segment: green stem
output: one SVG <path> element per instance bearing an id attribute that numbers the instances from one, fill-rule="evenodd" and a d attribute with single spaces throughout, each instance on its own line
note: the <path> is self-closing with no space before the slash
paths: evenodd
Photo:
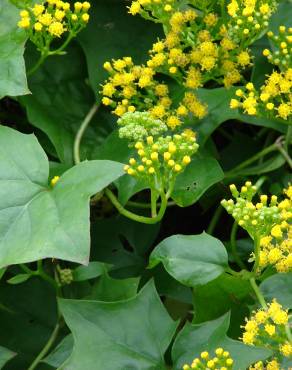
<path id="1" fill-rule="evenodd" d="M 74 156 L 74 160 L 75 164 L 81 163 L 80 162 L 80 145 L 82 137 L 86 129 L 92 118 L 96 112 L 98 108 L 99 107 L 95 104 L 94 104 L 82 122 L 77 133 L 75 137 L 74 144 L 73 152 Z"/>
<path id="2" fill-rule="evenodd" d="M 258 237 L 257 236 L 254 240 L 254 246 L 255 262 L 252 270 L 256 275 L 259 266 L 260 258 L 260 238 Z"/>
<path id="3" fill-rule="evenodd" d="M 287 163 L 290 167 L 292 170 L 292 160 L 288 153 L 285 149 L 285 148 L 280 145 L 279 144 L 278 149 L 279 151 L 282 155 L 286 161 Z"/>
<path id="4" fill-rule="evenodd" d="M 157 198 L 156 191 L 151 189 L 151 214 L 152 218 L 155 217 L 157 217 Z"/>
<path id="5" fill-rule="evenodd" d="M 220 204 L 215 211 L 213 215 L 211 220 L 207 229 L 207 233 L 211 235 L 212 235 L 214 231 L 222 213 L 223 209 L 223 208 Z"/>
<path id="6" fill-rule="evenodd" d="M 238 265 L 241 269 L 246 269 L 246 267 L 245 265 L 238 254 L 237 249 L 236 236 L 238 228 L 238 225 L 236 221 L 234 221 L 231 231 L 230 238 L 230 242 L 232 254 L 234 259 Z"/>
<path id="7" fill-rule="evenodd" d="M 29 367 L 28 370 L 34 370 L 42 360 L 47 354 L 49 352 L 57 337 L 60 329 L 60 317 L 59 315 L 57 323 L 49 339 L 41 351 Z"/>
<path id="8" fill-rule="evenodd" d="M 265 301 L 264 297 L 261 292 L 259 288 L 256 283 L 255 278 L 250 278 L 249 280 L 252 287 L 255 293 L 257 298 L 261 305 L 264 309 L 267 309 L 267 305 Z"/>
<path id="9" fill-rule="evenodd" d="M 292 123 L 290 124 L 289 124 L 285 138 L 284 149 L 285 149 L 287 153 L 288 152 L 288 148 L 290 143 L 292 139 Z"/>
<path id="10" fill-rule="evenodd" d="M 27 72 L 27 76 L 29 76 L 33 74 L 43 63 L 47 57 L 48 55 L 47 51 L 46 53 L 42 53 L 40 57 L 34 66 Z"/>
<path id="11" fill-rule="evenodd" d="M 292 344 L 292 336 L 289 321 L 285 326 L 285 331 L 288 339 Z"/>
<path id="12" fill-rule="evenodd" d="M 71 32 L 68 36 L 64 43 L 63 42 L 62 46 L 55 50 L 51 51 L 50 51 L 49 55 L 56 55 L 62 52 L 67 46 L 70 42 L 75 36 L 75 33 Z"/>
<path id="13" fill-rule="evenodd" d="M 275 143 L 267 147 L 250 158 L 240 164 L 234 168 L 230 171 L 226 173 L 225 177 L 231 177 L 236 175 L 238 171 L 248 166 L 258 160 L 262 157 L 270 153 L 271 152 L 278 150 L 278 147 Z"/>
<path id="14" fill-rule="evenodd" d="M 144 209 L 151 209 L 151 203 L 144 203 L 132 201 L 128 201 L 127 204 L 130 207 Z M 167 207 L 177 206 L 176 205 L 176 203 L 174 201 L 170 201 L 167 203 Z M 159 202 L 157 202 L 157 207 L 160 207 L 161 205 L 161 203 Z"/>
<path id="15" fill-rule="evenodd" d="M 105 191 L 106 196 L 109 198 L 112 203 L 121 214 L 126 217 L 133 220 L 141 223 L 150 224 L 154 224 L 160 221 L 163 217 L 167 207 L 167 198 L 164 193 L 160 194 L 161 198 L 161 206 L 159 210 L 158 215 L 155 217 L 149 217 L 141 216 L 127 210 L 120 204 L 118 200 L 114 194 L 110 189 L 106 188 Z"/>
<path id="16" fill-rule="evenodd" d="M 24 264 L 20 264 L 19 266 L 22 270 L 28 274 L 34 274 L 34 271 L 29 268 Z"/>

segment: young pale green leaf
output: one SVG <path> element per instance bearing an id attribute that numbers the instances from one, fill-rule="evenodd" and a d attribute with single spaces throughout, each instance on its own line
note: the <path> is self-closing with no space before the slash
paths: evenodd
<path id="1" fill-rule="evenodd" d="M 274 298 L 286 308 L 292 308 L 292 273 L 280 273 L 269 277 L 261 283 L 260 288 L 263 294 L 267 301 L 272 301 Z"/>
<path id="2" fill-rule="evenodd" d="M 206 322 L 198 325 L 187 323 L 175 340 L 172 351 L 172 356 L 174 364 L 173 370 L 181 370 L 184 364 L 191 364 L 194 358 L 199 357 L 201 352 L 206 351 L 212 353 L 216 348 L 220 347 L 229 352 L 231 357 L 234 361 L 234 369 L 247 369 L 252 364 L 260 360 L 263 360 L 272 354 L 271 350 L 246 345 L 241 342 L 230 339 L 226 334 L 229 326 L 230 318 L 230 314 L 226 314 L 215 320 Z M 209 304 L 216 304 L 216 302 L 209 302 Z"/>
<path id="3" fill-rule="evenodd" d="M 15 356 L 15 353 L 1 346 L 0 347 L 0 369 L 2 369 L 5 364 L 11 359 Z"/>
<path id="4" fill-rule="evenodd" d="M 155 248 L 150 257 L 149 267 L 152 268 L 162 262 L 167 272 L 180 282 L 185 285 L 192 287 L 205 284 L 221 275 L 225 271 L 228 266 L 228 258 L 226 250 L 223 244 L 217 239 L 205 233 L 198 235 L 174 235 L 165 239 Z"/>
<path id="5" fill-rule="evenodd" d="M 0 99 L 5 96 L 15 96 L 27 94 L 29 93 L 26 77 L 24 58 L 23 58 L 25 39 L 26 39 L 25 32 L 19 29 L 17 25 L 19 18 L 19 9 L 8 0 L 1 0 L 0 5 L 0 25 L 1 23 L 0 32 Z"/>
<path id="6" fill-rule="evenodd" d="M 73 334 L 74 340 L 73 354 L 59 369 L 66 370 L 83 370 L 102 369 L 107 370 L 118 369 L 137 369 L 142 370 L 165 369 L 164 360 L 164 354 L 171 341 L 177 325 L 167 314 L 154 287 L 154 283 L 150 282 L 133 298 L 123 301 L 110 303 L 94 301 L 60 300 L 60 308 L 66 322 Z"/>
<path id="7" fill-rule="evenodd" d="M 24 282 L 28 280 L 31 276 L 31 274 L 19 274 L 13 277 L 8 280 L 7 279 L 7 283 L 14 285 L 23 283 Z"/>
<path id="8" fill-rule="evenodd" d="M 78 266 L 73 272 L 74 281 L 84 281 L 95 278 L 102 275 L 106 270 L 106 265 L 103 263 L 94 261 L 89 263 L 87 266 Z"/>
<path id="9" fill-rule="evenodd" d="M 196 202 L 211 186 L 220 181 L 224 178 L 224 174 L 219 164 L 215 158 L 198 153 L 194 157 L 191 163 L 182 174 L 177 177 L 175 185 L 174 190 L 171 197 L 179 206 L 184 207 L 189 206 Z"/>
<path id="10" fill-rule="evenodd" d="M 0 216 L 0 268 L 12 264 L 29 262 L 48 257 L 61 259 L 84 264 L 88 263 L 90 245 L 89 224 L 89 198 L 123 174 L 123 165 L 112 161 L 93 161 L 83 162 L 64 173 L 53 189 L 47 185 L 49 168 L 47 157 L 34 136 L 22 134 L 9 128 L 0 125 L 0 201 L 1 205 Z"/>

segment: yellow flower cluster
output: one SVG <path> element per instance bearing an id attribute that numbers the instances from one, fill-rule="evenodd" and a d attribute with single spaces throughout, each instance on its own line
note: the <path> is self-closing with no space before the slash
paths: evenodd
<path id="1" fill-rule="evenodd" d="M 275 11 L 277 2 L 274 0 L 231 0 L 227 7 L 228 13 L 231 17 L 231 20 L 228 25 L 228 30 L 230 35 L 233 40 L 244 45 L 248 45 L 254 42 L 267 28 L 269 24 L 268 21 L 274 11 Z"/>
<path id="2" fill-rule="evenodd" d="M 124 57 L 124 58 L 104 63 L 104 68 L 109 72 L 110 77 L 102 87 L 103 98 L 102 103 L 113 108 L 113 113 L 120 117 L 127 112 L 142 111 L 149 111 L 153 118 L 161 119 L 165 120 L 169 128 L 173 129 L 180 125 L 183 117 L 187 116 L 189 112 L 193 113 L 196 117 L 201 118 L 206 114 L 206 107 L 197 98 L 193 93 L 186 93 L 181 103 L 174 109 L 173 103 L 169 96 L 169 88 L 166 84 L 155 79 L 157 71 L 152 67 L 141 65 L 134 65 L 131 57 Z"/>
<path id="3" fill-rule="evenodd" d="M 235 200 L 231 199 L 227 200 L 225 199 L 220 202 L 230 215 L 231 214 L 241 227 L 245 229 L 254 240 L 265 236 L 269 234 L 274 226 L 288 219 L 292 216 L 287 212 L 283 212 L 276 196 L 272 195 L 268 204 L 268 195 L 261 195 L 259 202 L 253 204 L 252 200 L 257 190 L 257 188 L 248 180 L 239 192 L 234 184 L 230 185 L 230 189 Z"/>
<path id="4" fill-rule="evenodd" d="M 111 107 L 116 115 L 121 116 L 126 112 L 141 111 L 149 111 L 154 118 L 164 119 L 169 127 L 174 129 L 193 115 L 200 120 L 207 114 L 207 107 L 199 101 L 193 91 L 209 83 L 223 85 L 229 87 L 241 81 L 243 71 L 252 65 L 252 58 L 248 47 L 250 42 L 237 41 L 233 38 L 232 25 L 225 25 L 222 17 L 206 8 L 204 12 L 195 10 L 192 6 L 188 7 L 175 0 L 138 0 L 133 2 L 129 8 L 129 12 L 134 15 L 138 14 L 147 19 L 162 23 L 165 34 L 165 38 L 154 43 L 149 53 L 149 58 L 145 65 L 134 65 L 131 58 L 127 57 L 103 63 L 110 76 L 103 86 L 103 103 Z M 169 77 L 182 87 L 185 92 L 176 104 L 172 101 L 168 85 L 161 80 L 162 75 Z M 260 29 L 257 34 L 262 33 Z M 237 29 L 238 25 L 233 26 Z"/>
<path id="5" fill-rule="evenodd" d="M 160 192 L 165 190 L 170 194 L 172 190 L 176 177 L 179 173 L 183 172 L 185 168 L 191 161 L 191 156 L 197 151 L 199 146 L 196 142 L 195 134 L 191 129 L 187 129 L 181 133 L 171 136 L 159 137 L 156 141 L 152 136 L 148 136 L 145 140 L 136 142 L 134 146 L 138 155 L 136 158 L 130 158 L 129 164 L 125 166 L 124 170 L 130 175 L 143 180 L 147 180 L 151 188 L 158 189 Z"/>
<path id="6" fill-rule="evenodd" d="M 247 83 L 245 92 L 241 89 L 236 90 L 236 94 L 239 99 L 231 99 L 230 106 L 233 110 L 239 108 L 249 115 L 265 115 L 272 118 L 275 116 L 286 121 L 290 121 L 292 113 L 292 95 L 291 91 L 292 83 L 292 68 L 288 68 L 285 72 L 278 72 L 274 71 L 271 75 L 267 76 L 266 82 L 261 88 L 260 93 L 256 91 L 252 83 Z"/>
<path id="7" fill-rule="evenodd" d="M 233 369 L 233 365 L 234 361 L 233 360 L 230 356 L 230 353 L 222 348 L 217 348 L 215 351 L 215 356 L 211 357 L 209 353 L 205 351 L 200 354 L 200 358 L 195 358 L 192 363 L 191 365 L 185 364 L 182 369 L 184 370 L 195 369 L 209 370 L 213 369 L 224 370 Z"/>
<path id="8" fill-rule="evenodd" d="M 287 29 L 285 26 L 279 26 L 279 35 L 275 36 L 272 32 L 268 32 L 269 37 L 273 40 L 274 46 L 277 50 L 273 52 L 266 48 L 263 53 L 268 59 L 273 64 L 280 67 L 282 70 L 281 72 L 275 71 L 268 75 L 264 84 L 259 91 L 256 90 L 251 82 L 247 83 L 245 91 L 239 88 L 236 92 L 237 99 L 231 99 L 230 104 L 231 109 L 242 109 L 245 114 L 252 115 L 267 116 L 268 118 L 272 118 L 276 117 L 286 121 L 290 121 L 292 113 L 292 94 L 291 90 L 292 86 L 292 58 L 291 54 L 292 32 L 292 28 Z"/>
<path id="9" fill-rule="evenodd" d="M 286 220 L 281 223 L 274 226 L 271 230 L 271 234 L 260 239 L 260 244 L 261 249 L 260 252 L 259 268 L 262 269 L 269 265 L 274 265 L 276 269 L 279 273 L 284 273 L 292 271 L 292 199 L 292 185 L 286 190 L 284 192 L 287 197 L 277 205 L 283 214 L 283 216 Z"/>
<path id="10" fill-rule="evenodd" d="M 263 51 L 263 55 L 267 57 L 270 63 L 280 67 L 284 70 L 288 68 L 292 68 L 292 46 L 291 48 L 292 40 L 292 27 L 288 28 L 282 25 L 283 26 L 279 26 L 279 34 L 275 35 L 271 30 L 267 34 L 271 41 L 274 47 L 275 51 L 271 52 L 268 48 Z"/>
<path id="11" fill-rule="evenodd" d="M 26 29 L 32 42 L 36 44 L 40 51 L 44 48 L 48 48 L 52 40 L 52 39 L 61 37 L 67 31 L 71 32 L 75 35 L 82 29 L 89 20 L 89 16 L 88 11 L 90 7 L 90 2 L 74 2 L 74 11 L 71 10 L 70 3 L 58 0 L 49 0 L 43 4 L 36 4 L 32 7 L 23 10 L 19 13 L 21 18 L 17 25 L 21 28 Z"/>
<path id="12" fill-rule="evenodd" d="M 285 327 L 288 323 L 289 319 L 288 314 L 288 310 L 284 310 L 282 306 L 274 299 L 267 307 L 266 309 L 259 309 L 258 311 L 254 311 L 243 327 L 244 329 L 242 340 L 245 344 L 250 345 L 262 346 L 272 349 L 276 355 L 274 360 L 278 360 L 284 357 L 288 357 L 292 356 L 292 344 L 287 337 Z M 262 367 L 253 367 L 257 369 Z"/>
<path id="13" fill-rule="evenodd" d="M 284 370 L 276 359 L 272 359 L 272 360 L 266 362 L 260 361 L 255 364 L 248 369 L 251 370 Z"/>

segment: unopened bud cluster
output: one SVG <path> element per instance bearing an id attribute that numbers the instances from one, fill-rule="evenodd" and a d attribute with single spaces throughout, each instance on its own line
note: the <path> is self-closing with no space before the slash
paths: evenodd
<path id="1" fill-rule="evenodd" d="M 281 361 L 284 357 L 288 357 L 292 356 L 292 344 L 287 337 L 287 334 L 285 328 L 289 321 L 288 310 L 286 310 L 274 299 L 268 306 L 266 309 L 259 309 L 258 311 L 254 311 L 249 319 L 246 319 L 246 323 L 243 327 L 244 330 L 242 340 L 246 345 L 255 345 L 261 347 L 266 347 L 274 351 L 274 361 Z M 257 365 L 254 365 L 253 369 L 261 369 L 261 367 L 254 367 Z"/>
<path id="2" fill-rule="evenodd" d="M 74 279 L 73 277 L 73 273 L 71 269 L 65 268 L 67 269 L 60 269 L 59 271 L 60 281 L 62 285 L 68 285 L 72 283 Z"/>
<path id="3" fill-rule="evenodd" d="M 156 189 L 159 191 L 169 191 L 173 186 L 177 175 L 184 171 L 185 167 L 190 164 L 192 155 L 198 150 L 198 146 L 194 132 L 190 130 L 186 130 L 180 134 L 170 135 L 164 137 L 161 136 L 156 139 L 152 136 L 148 136 L 145 140 L 137 141 L 134 146 L 138 156 L 130 158 L 129 163 L 124 169 L 130 175 L 145 181 L 150 184 L 150 188 Z"/>
<path id="4" fill-rule="evenodd" d="M 30 39 L 42 53 L 45 49 L 48 53 L 51 42 L 56 38 L 60 38 L 63 34 L 67 32 L 71 33 L 72 37 L 74 36 L 85 27 L 89 20 L 89 16 L 88 11 L 90 7 L 90 2 L 74 2 L 74 8 L 72 11 L 70 3 L 58 0 L 49 0 L 43 3 L 28 7 L 20 12 L 21 19 L 18 23 L 18 27 L 25 29 Z"/>
<path id="5" fill-rule="evenodd" d="M 263 269 L 270 265 L 274 266 L 279 273 L 286 273 L 292 271 L 292 186 L 283 192 L 286 194 L 286 198 L 280 202 L 279 201 L 278 207 L 281 213 L 281 217 L 286 220 L 273 226 L 269 235 L 263 237 L 260 241 L 260 250 L 259 269 Z"/>
<path id="6" fill-rule="evenodd" d="M 200 357 L 194 359 L 192 363 L 193 364 L 187 365 L 189 364 L 185 364 L 182 369 L 184 370 L 197 369 L 207 370 L 216 369 L 225 370 L 229 370 L 233 369 L 234 360 L 230 357 L 230 353 L 222 348 L 216 348 L 214 356 L 210 355 L 209 352 L 205 351 L 200 354 Z"/>
<path id="7" fill-rule="evenodd" d="M 117 122 L 120 127 L 119 130 L 119 137 L 127 139 L 130 143 L 134 143 L 138 141 L 143 140 L 148 136 L 156 137 L 161 135 L 168 129 L 165 123 L 159 119 L 155 119 L 151 117 L 150 113 L 146 112 L 136 112 L 132 113 L 128 112 L 123 115 Z"/>
<path id="8" fill-rule="evenodd" d="M 281 69 L 285 70 L 292 67 L 292 27 L 287 28 L 285 25 L 279 26 L 279 31 L 276 36 L 271 30 L 267 34 L 273 45 L 274 52 L 264 48 L 263 55 L 267 57 L 268 61 L 273 64 L 280 67 Z"/>
<path id="9" fill-rule="evenodd" d="M 269 200 L 267 195 L 260 195 L 260 202 L 254 203 L 252 200 L 258 189 L 248 181 L 243 185 L 239 191 L 234 184 L 230 185 L 230 189 L 232 194 L 235 199 L 222 200 L 221 204 L 226 209 L 229 214 L 231 214 L 241 227 L 245 229 L 254 240 L 269 234 L 273 226 L 277 224 L 283 220 L 280 209 L 277 207 L 278 201 L 276 196 L 272 196 Z"/>

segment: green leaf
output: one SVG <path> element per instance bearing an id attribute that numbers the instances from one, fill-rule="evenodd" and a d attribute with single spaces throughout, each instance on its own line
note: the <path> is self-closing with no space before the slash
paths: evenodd
<path id="1" fill-rule="evenodd" d="M 106 265 L 100 262 L 88 262 L 90 263 L 86 266 L 78 266 L 73 272 L 74 281 L 84 281 L 95 278 L 101 276 L 106 270 Z"/>
<path id="2" fill-rule="evenodd" d="M 49 355 L 43 360 L 41 361 L 55 368 L 57 368 L 60 366 L 68 359 L 72 352 L 73 348 L 74 342 L 72 334 L 70 334 L 65 337 Z"/>
<path id="3" fill-rule="evenodd" d="M 248 346 L 241 342 L 230 339 L 226 334 L 229 326 L 230 314 L 225 314 L 225 315 L 215 320 L 206 322 L 198 325 L 194 325 L 187 323 L 175 340 L 172 351 L 172 356 L 174 364 L 174 370 L 181 370 L 184 364 L 191 364 L 194 358 L 199 357 L 202 351 L 207 351 L 211 353 L 217 348 L 221 347 L 225 350 L 230 352 L 230 356 L 234 361 L 234 369 L 247 369 L 252 364 L 260 360 L 263 360 L 273 353 L 267 349 Z"/>
<path id="4" fill-rule="evenodd" d="M 5 126 L 0 126 L 0 233 L 3 237 L 0 241 L 0 268 L 12 264 L 29 262 L 49 257 L 64 259 L 70 261 L 84 264 L 88 263 L 90 243 L 89 228 L 89 198 L 123 174 L 123 166 L 119 163 L 108 161 L 93 161 L 83 162 L 64 173 L 54 188 L 48 187 L 47 183 L 49 166 L 46 156 L 34 136 L 22 134 Z"/>
<path id="5" fill-rule="evenodd" d="M 149 267 L 152 268 L 162 262 L 167 272 L 180 282 L 185 285 L 192 287 L 205 284 L 221 275 L 225 271 L 228 266 L 228 260 L 227 253 L 223 244 L 217 239 L 205 233 L 198 235 L 174 235 L 165 239 L 155 248 L 150 257 Z"/>
<path id="6" fill-rule="evenodd" d="M 224 174 L 220 166 L 216 160 L 212 157 L 207 155 L 203 155 L 202 153 L 197 153 L 192 159 L 191 164 L 187 167 L 183 173 L 178 176 L 175 185 L 174 190 L 171 196 L 172 198 L 179 206 L 184 207 L 189 206 L 196 202 L 211 186 L 220 181 L 224 178 Z"/>
<path id="7" fill-rule="evenodd" d="M 19 18 L 19 11 L 16 6 L 10 3 L 9 0 L 1 0 L 0 9 L 0 89 L 0 99 L 3 97 L 8 95 L 13 96 L 28 94 L 29 92 L 27 85 L 24 60 L 23 55 L 26 36 L 24 31 L 19 29 L 17 25 Z"/>
<path id="8" fill-rule="evenodd" d="M 15 353 L 1 346 L 0 347 L 0 369 L 2 369 L 5 364 L 11 359 L 15 356 Z"/>
<path id="9" fill-rule="evenodd" d="M 148 225 L 136 222 L 120 216 L 108 219 L 107 218 L 95 221 L 91 226 L 92 246 L 91 258 L 112 265 L 111 276 L 115 278 L 126 278 L 136 276 L 143 272 L 148 262 L 148 256 L 159 231 L 160 224 Z"/>
<path id="10" fill-rule="evenodd" d="M 250 282 L 227 274 L 222 274 L 221 276 L 205 285 L 196 287 L 193 289 L 194 299 L 194 308 L 195 314 L 193 322 L 196 323 L 200 323 L 217 318 L 230 310 L 231 316 L 231 323 L 229 333 L 232 337 L 238 338 L 241 334 L 241 330 L 238 323 L 244 322 L 244 317 L 249 316 L 249 310 L 247 304 L 247 299 L 251 290 Z M 206 304 L 206 302 L 216 302 L 216 304 Z"/>
<path id="11" fill-rule="evenodd" d="M 278 273 L 268 278 L 261 283 L 260 288 L 264 296 L 267 301 L 272 301 L 274 298 L 286 308 L 292 308 L 292 273 Z"/>
<path id="12" fill-rule="evenodd" d="M 168 315 L 160 300 L 152 281 L 144 287 L 135 298 L 123 301 L 107 303 L 94 301 L 60 300 L 60 308 L 66 322 L 73 334 L 74 340 L 74 347 L 72 355 L 60 369 L 69 370 L 75 370 L 79 369 L 86 370 L 98 369 L 111 370 L 116 368 L 125 369 L 137 369 L 142 370 L 165 369 L 164 360 L 164 354 L 171 341 L 177 325 Z"/>
<path id="13" fill-rule="evenodd" d="M 0 307 L 0 343 L 17 354 L 12 360 L 7 369 L 15 370 L 22 369 L 28 369 L 29 366 L 47 342 L 53 330 L 57 320 L 56 294 L 54 289 L 47 283 L 38 278 L 32 278 L 20 285 L 11 285 L 1 282 L 0 287 L 1 306 Z"/>
<path id="14" fill-rule="evenodd" d="M 84 57 L 81 48 L 74 44 L 67 49 L 67 55 L 50 57 L 30 79 L 30 87 L 32 95 L 23 97 L 19 100 L 25 106 L 28 118 L 30 123 L 44 132 L 53 144 L 61 162 L 71 165 L 73 164 L 73 144 L 76 133 L 85 117 L 95 102 L 95 97 L 91 89 L 86 82 L 87 74 Z M 95 114 L 82 139 L 80 151 L 81 158 L 88 159 L 93 159 L 92 154 L 101 143 L 112 128 L 114 117 L 108 114 L 104 115 L 105 109 L 101 106 L 96 114 Z"/>
<path id="15" fill-rule="evenodd" d="M 98 1 L 92 2 L 92 7 L 90 11 L 90 15 L 91 19 L 86 29 L 79 34 L 78 38 L 85 52 L 88 67 L 90 84 L 97 95 L 100 89 L 100 85 L 108 77 L 108 73 L 103 69 L 103 63 L 114 58 L 118 58 L 126 56 L 131 56 L 135 63 L 141 64 L 148 56 L 148 51 L 161 33 L 161 27 L 152 22 L 148 22 L 139 17 L 135 17 L 128 14 L 127 4 L 123 1 L 108 0 L 106 1 Z"/>
<path id="16" fill-rule="evenodd" d="M 113 279 L 105 272 L 95 284 L 92 289 L 92 292 L 90 296 L 90 299 L 98 300 L 108 302 L 112 302 L 116 301 L 125 300 L 133 297 L 137 292 L 140 278 L 118 279 Z"/>
<path id="17" fill-rule="evenodd" d="M 24 282 L 28 280 L 31 276 L 31 274 L 19 274 L 15 276 L 8 280 L 7 279 L 7 283 L 14 285 L 23 283 Z"/>

